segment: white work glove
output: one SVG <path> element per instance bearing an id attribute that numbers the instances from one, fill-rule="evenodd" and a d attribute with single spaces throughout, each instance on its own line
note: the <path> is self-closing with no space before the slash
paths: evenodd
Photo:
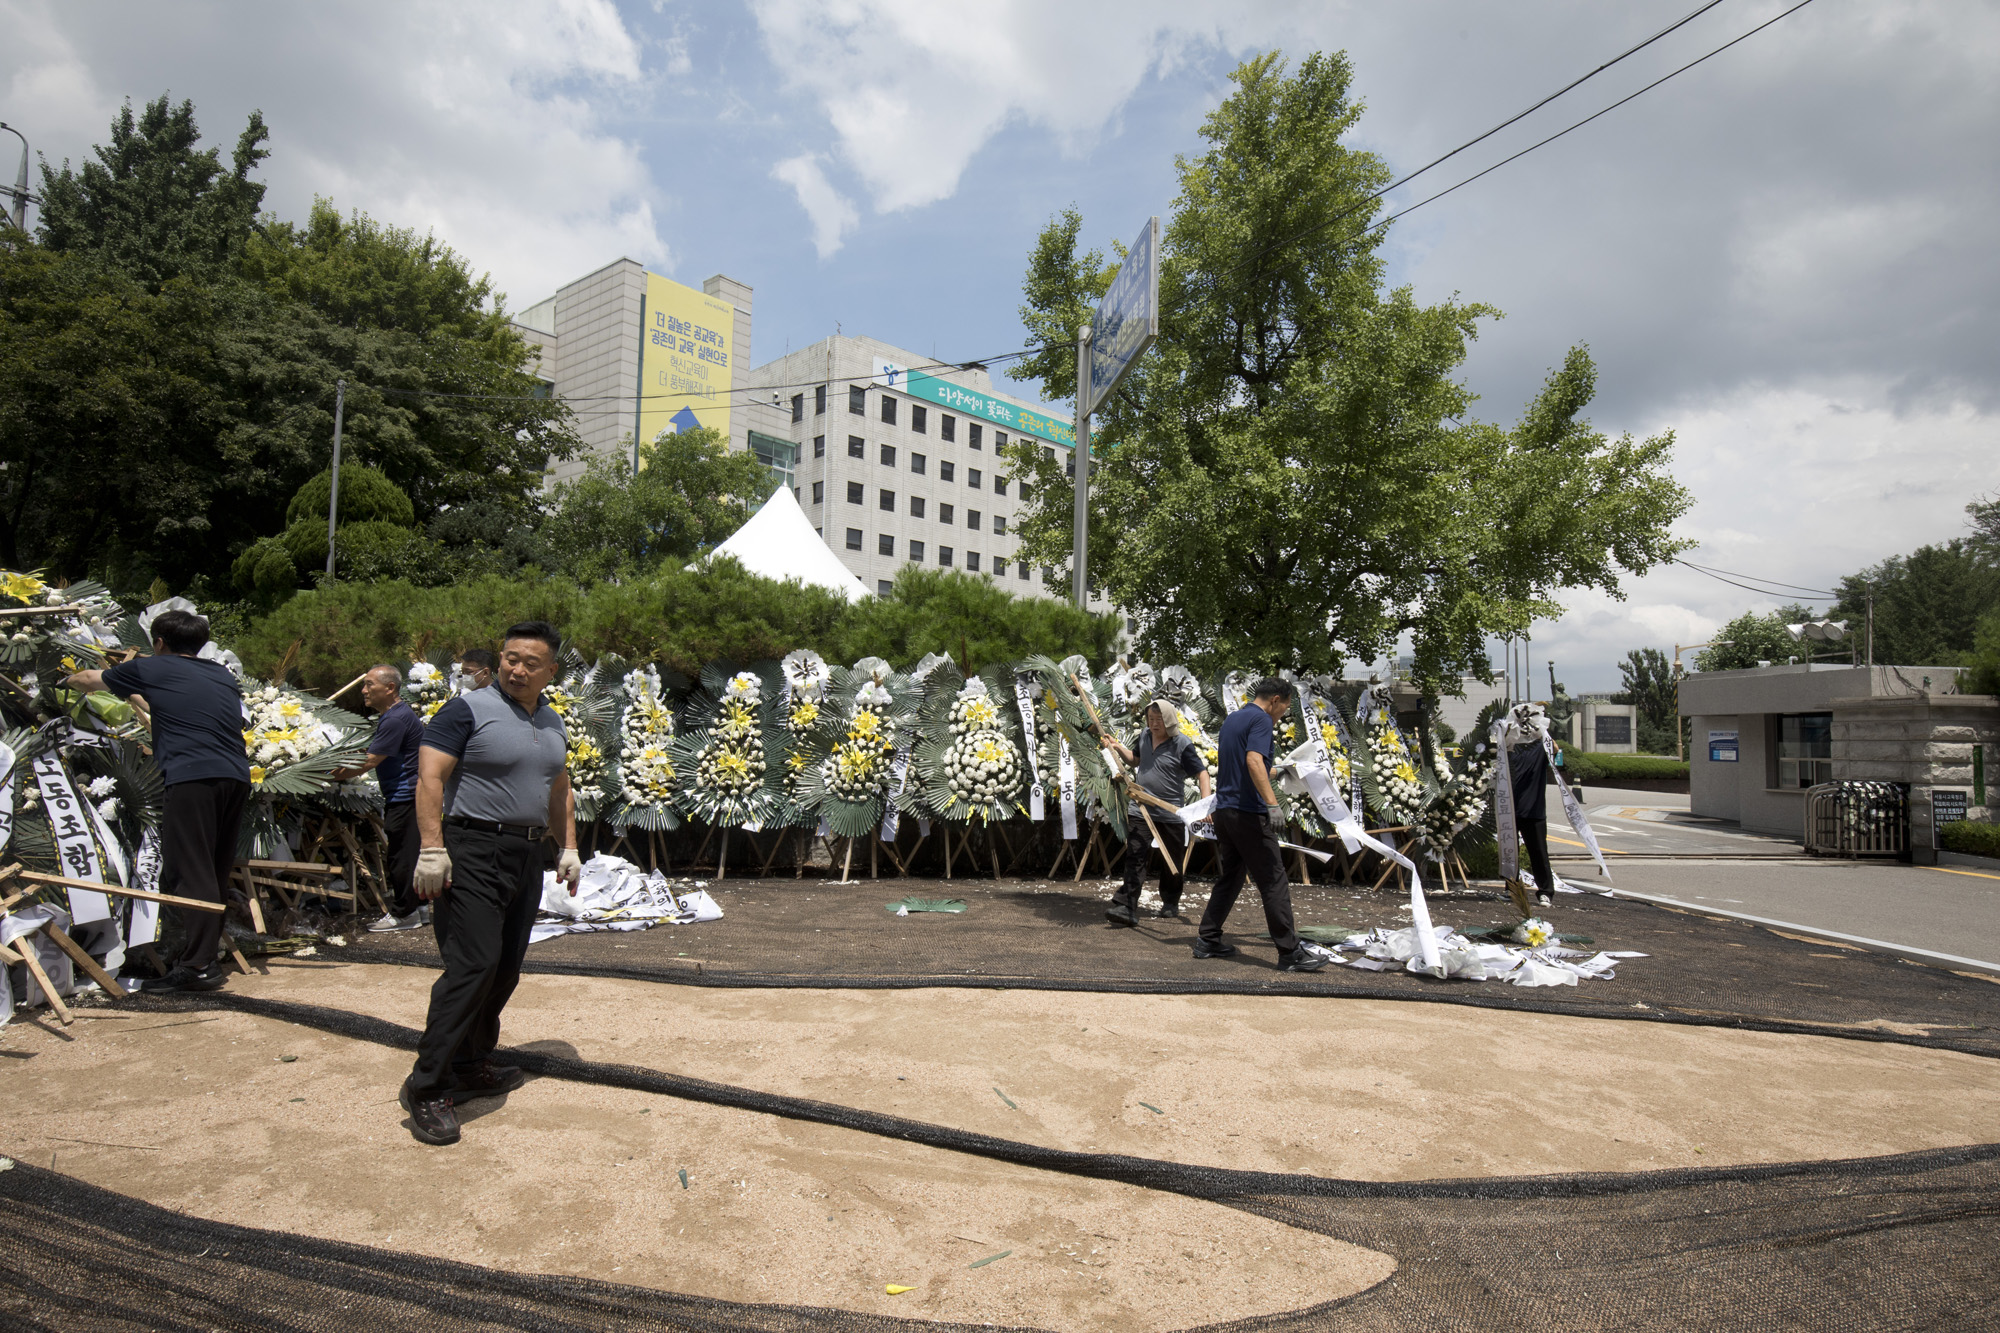
<path id="1" fill-rule="evenodd" d="M 1281 835 L 1285 830 L 1286 821 L 1281 806 L 1277 804 L 1266 804 L 1264 812 L 1264 818 L 1265 828 L 1272 833 Z"/>
<path id="2" fill-rule="evenodd" d="M 420 899 L 432 900 L 438 897 L 449 887 L 452 865 L 448 852 L 441 847 L 421 847 L 414 875 L 414 890 Z"/>
<path id="3" fill-rule="evenodd" d="M 575 896 L 578 890 L 582 864 L 576 848 L 564 848 L 561 853 L 556 870 L 557 879 L 567 883 L 569 896 Z"/>

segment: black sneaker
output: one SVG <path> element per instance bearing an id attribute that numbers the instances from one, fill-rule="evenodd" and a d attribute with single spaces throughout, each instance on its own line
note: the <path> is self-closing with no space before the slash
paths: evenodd
<path id="1" fill-rule="evenodd" d="M 227 966 L 217 963 L 194 974 L 192 979 L 179 988 L 185 991 L 210 992 L 222 989 L 227 983 L 228 975 Z"/>
<path id="2" fill-rule="evenodd" d="M 399 1103 L 411 1117 L 411 1132 L 418 1141 L 435 1146 L 455 1144 L 460 1138 L 460 1129 L 451 1096 L 436 1096 L 419 1100 L 414 1098 L 407 1078 L 399 1091 Z"/>
<path id="3" fill-rule="evenodd" d="M 186 989 L 195 989 L 201 977 L 193 968 L 178 965 L 173 967 L 164 975 L 144 979 L 140 984 L 141 992 L 151 994 L 170 994 Z"/>
<path id="4" fill-rule="evenodd" d="M 1131 907 L 1121 902 L 1113 901 L 1106 911 L 1106 919 L 1115 925 L 1132 926 L 1136 924 L 1134 914 Z"/>
<path id="5" fill-rule="evenodd" d="M 1302 973 L 1312 973 L 1324 969 L 1328 964 L 1326 959 L 1302 949 L 1287 957 L 1280 954 L 1279 963 L 1279 971 Z"/>
<path id="6" fill-rule="evenodd" d="M 1156 917 L 1163 919 L 1181 919 L 1181 914 L 1179 900 L 1168 901 L 1163 899 L 1161 904 L 1156 911 Z"/>
<path id="7" fill-rule="evenodd" d="M 1197 937 L 1192 947 L 1193 956 L 1198 959 L 1234 957 L 1238 952 L 1237 947 L 1221 941 L 1211 944 Z"/>
<path id="8" fill-rule="evenodd" d="M 519 1067 L 501 1065 L 488 1060 L 477 1065 L 453 1069 L 456 1085 L 451 1095 L 452 1103 L 460 1104 L 481 1098 L 502 1095 L 521 1088 L 525 1083 L 525 1075 Z"/>

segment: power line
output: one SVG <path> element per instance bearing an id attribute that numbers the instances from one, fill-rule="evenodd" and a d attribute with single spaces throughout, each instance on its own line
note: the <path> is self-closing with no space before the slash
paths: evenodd
<path id="1" fill-rule="evenodd" d="M 1808 593 L 1818 599 L 1838 598 L 1841 594 L 1835 591 L 1809 588 L 1760 579 L 1753 575 L 1726 576 L 1726 574 L 1676 558 L 1674 562 L 1714 579 L 1763 596 L 1781 596 L 1769 587 L 1757 587 L 1738 579 L 1751 579 L 1797 593 Z"/>
<path id="2" fill-rule="evenodd" d="M 1484 169 L 1439 192 L 1387 216 L 1372 225 L 1381 227 L 1457 190 L 1580 128 L 1751 37 L 1810 4 L 1813 0 L 1799 0 L 1799 2 L 1765 22 L 1637 90 L 1628 96 Z"/>

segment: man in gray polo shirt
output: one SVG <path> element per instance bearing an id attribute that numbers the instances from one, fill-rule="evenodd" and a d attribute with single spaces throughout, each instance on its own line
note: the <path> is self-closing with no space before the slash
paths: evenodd
<path id="1" fill-rule="evenodd" d="M 449 701 L 433 716 L 420 749 L 415 805 L 421 845 L 415 877 L 417 895 L 433 903 L 433 923 L 445 970 L 434 985 L 415 1067 L 399 1093 L 417 1140 L 436 1145 L 455 1143 L 461 1135 L 454 1103 L 506 1093 L 523 1085 L 520 1068 L 493 1064 L 502 1010 L 517 985 L 547 869 L 553 866 L 574 895 L 580 872 L 572 795 L 566 773 L 566 735 L 562 720 L 540 697 L 557 670 L 559 637 L 546 622 L 523 622 L 507 630 L 493 684 Z M 559 859 L 547 839 L 551 832 L 562 839 Z"/>

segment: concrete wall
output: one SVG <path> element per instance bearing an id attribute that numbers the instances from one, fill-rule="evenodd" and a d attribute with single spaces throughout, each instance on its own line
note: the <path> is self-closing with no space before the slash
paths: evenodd
<path id="1" fill-rule="evenodd" d="M 1903 782 L 1911 785 L 1911 845 L 1924 850 L 1933 847 L 1932 793 L 1938 790 L 1965 791 L 1971 819 L 1993 819 L 1991 783 L 1985 806 L 1973 804 L 1973 747 L 1984 745 L 1990 757 L 2000 745 L 2000 700 L 1994 697 L 1926 694 L 1915 697 L 1836 700 L 1832 711 L 1835 778 Z"/>
<path id="2" fill-rule="evenodd" d="M 1712 714 L 1693 716 L 1690 761 L 1690 806 L 1693 813 L 1723 820 L 1741 821 L 1744 764 L 1750 762 L 1739 745 L 1737 762 L 1710 762 L 1707 735 L 1710 730 L 1741 731 L 1739 715 L 1734 714 Z M 1761 715 L 1751 715 L 1754 730 L 1759 732 L 1761 752 Z"/>

